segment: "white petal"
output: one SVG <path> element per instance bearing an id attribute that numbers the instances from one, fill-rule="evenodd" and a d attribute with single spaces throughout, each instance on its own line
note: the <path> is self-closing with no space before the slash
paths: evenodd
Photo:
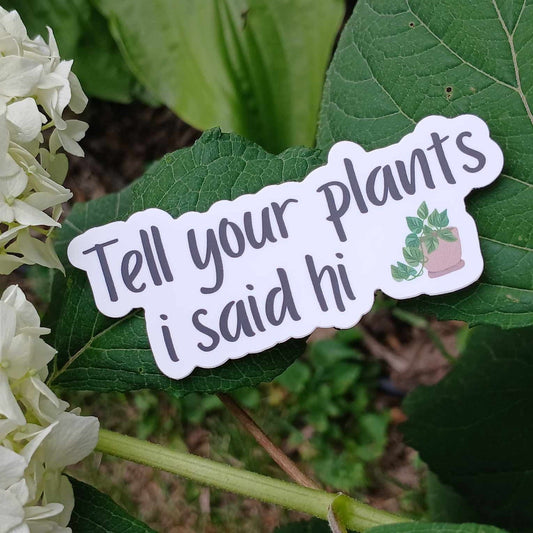
<path id="1" fill-rule="evenodd" d="M 83 91 L 80 83 L 76 75 L 71 71 L 68 78 L 70 83 L 71 91 L 72 96 L 70 101 L 69 106 L 72 111 L 77 114 L 81 113 L 85 108 L 88 102 L 88 98 Z"/>
<path id="2" fill-rule="evenodd" d="M 67 201 L 72 197 L 72 193 L 67 189 L 63 188 L 63 192 L 56 192 L 52 193 L 48 192 L 38 192 L 30 194 L 27 198 L 24 199 L 25 203 L 33 207 L 42 211 L 49 208 Z"/>
<path id="3" fill-rule="evenodd" d="M 59 514 L 63 511 L 63 505 L 59 503 L 50 503 L 44 506 L 37 506 L 25 507 L 26 514 L 25 518 L 29 521 L 41 520 L 55 516 Z"/>
<path id="4" fill-rule="evenodd" d="M 31 236 L 28 231 L 21 231 L 17 240 L 10 248 L 10 251 L 17 253 L 22 253 L 27 261 L 29 261 L 33 264 L 35 263 L 52 268 L 56 268 L 64 272 L 64 269 L 55 251 L 52 239 L 50 238 L 43 242 Z"/>
<path id="5" fill-rule="evenodd" d="M 11 140 L 18 143 L 28 143 L 36 138 L 40 134 L 42 124 L 41 115 L 33 98 L 25 98 L 25 99 L 17 101 L 7 106 L 6 117 L 10 128 Z"/>
<path id="6" fill-rule="evenodd" d="M 27 31 L 17 11 L 13 10 L 5 13 L 1 18 L 0 21 L 1 26 L 10 34 L 19 41 L 23 41 L 28 39 Z"/>
<path id="7" fill-rule="evenodd" d="M 15 424 L 15 427 L 24 425 L 26 421 L 21 409 L 12 392 L 6 373 L 0 370 L 0 413 Z"/>
<path id="8" fill-rule="evenodd" d="M 55 519 L 60 526 L 67 526 L 70 520 L 71 514 L 74 507 L 74 493 L 70 482 L 67 477 L 63 475 L 58 471 L 50 472 L 49 470 L 44 477 L 45 481 L 43 497 L 45 502 L 60 502 L 64 507 L 63 511 Z"/>
<path id="9" fill-rule="evenodd" d="M 27 463 L 29 463 L 34 454 L 45 439 L 57 425 L 57 421 L 48 426 L 32 433 L 19 432 L 12 438 L 16 441 L 18 441 L 30 439 L 29 442 L 25 445 L 20 454 L 25 458 Z M 27 429 L 30 425 L 26 425 Z"/>
<path id="10" fill-rule="evenodd" d="M 16 311 L 15 309 L 4 302 L 0 301 L 0 360 L 3 360 L 12 342 L 15 335 L 17 318 Z"/>
<path id="11" fill-rule="evenodd" d="M 24 508 L 17 499 L 16 496 L 5 490 L 0 490 L 0 533 L 5 533 L 19 530 L 14 528 L 23 524 L 24 518 Z M 29 532 L 29 529 L 20 529 L 21 532 L 25 531 Z"/>
<path id="12" fill-rule="evenodd" d="M 84 155 L 84 153 L 77 141 L 81 140 L 84 136 L 88 128 L 88 124 L 82 121 L 76 120 L 66 120 L 66 128 L 60 130 L 56 130 L 62 145 L 67 152 L 80 157 Z"/>
<path id="13" fill-rule="evenodd" d="M 8 254 L 0 254 L 0 274 L 5 275 L 12 273 L 15 269 L 24 264 L 30 264 L 23 258 L 19 258 L 15 256 L 12 256 Z"/>
<path id="14" fill-rule="evenodd" d="M 34 92 L 34 90 L 41 76 L 43 70 L 43 66 L 35 61 L 27 58 L 16 56 L 8 56 L 4 57 L 0 57 L 0 94 L 11 97 L 19 97 L 26 96 Z"/>
<path id="15" fill-rule="evenodd" d="M 25 469 L 28 464 L 24 457 L 9 449 L 3 446 L 0 446 L 0 489 L 6 489 L 23 478 Z"/>
<path id="16" fill-rule="evenodd" d="M 40 327 L 40 318 L 33 304 L 27 300 L 25 295 L 18 285 L 10 285 L 2 294 L 0 301 L 4 302 L 13 307 L 17 313 L 17 325 L 19 328 L 32 327 Z"/>
<path id="17" fill-rule="evenodd" d="M 41 211 L 32 207 L 21 200 L 15 199 L 13 203 L 13 208 L 16 221 L 27 226 L 37 226 L 41 225 L 46 226 L 53 226 L 58 227 L 60 224 Z"/>
<path id="18" fill-rule="evenodd" d="M 27 226 L 20 225 L 22 226 L 16 226 L 2 233 L 0 233 L 0 246 L 4 246 L 9 241 L 15 237 L 16 237 L 17 233 L 19 232 Z M 2 207 L 4 204 L 0 203 L 0 213 L 2 209 Z"/>
<path id="19" fill-rule="evenodd" d="M 52 468 L 61 468 L 78 462 L 91 453 L 97 444 L 98 438 L 99 423 L 97 418 L 93 417 L 78 416 L 71 413 L 66 412 L 59 415 L 57 420 L 58 424 L 43 444 L 45 456 L 46 466 Z"/>

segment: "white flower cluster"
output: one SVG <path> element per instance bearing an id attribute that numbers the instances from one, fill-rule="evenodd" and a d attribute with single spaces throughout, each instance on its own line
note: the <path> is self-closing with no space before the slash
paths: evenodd
<path id="1" fill-rule="evenodd" d="M 0 533 L 64 533 L 72 531 L 67 527 L 74 504 L 73 490 L 67 477 L 62 474 L 64 467 L 78 462 L 90 453 L 97 444 L 99 424 L 97 418 L 81 416 L 75 410 L 67 411 L 69 405 L 57 397 L 44 382 L 47 376 L 47 363 L 54 357 L 55 350 L 44 342 L 39 336 L 49 333 L 49 329 L 40 327 L 40 320 L 35 309 L 16 285 L 5 290 L 0 300 Z"/>
<path id="2" fill-rule="evenodd" d="M 0 274 L 7 274 L 22 264 L 39 264 L 54 268 L 62 268 L 49 237 L 53 228 L 60 225 L 61 204 L 72 196 L 70 191 L 62 186 L 68 167 L 66 155 L 57 151 L 61 148 L 74 155 L 83 156 L 83 152 L 78 143 L 84 136 L 88 125 L 80 120 L 65 120 L 61 117 L 67 105 L 74 113 L 80 113 L 86 107 L 87 99 L 76 77 L 71 71 L 72 61 L 62 61 L 52 32 L 49 27 L 49 44 L 40 36 L 30 40 L 24 25 L 16 11 L 8 12 L 0 6 Z M 42 131 L 52 130 L 47 146 Z M 45 241 L 38 239 L 39 235 L 45 235 Z"/>

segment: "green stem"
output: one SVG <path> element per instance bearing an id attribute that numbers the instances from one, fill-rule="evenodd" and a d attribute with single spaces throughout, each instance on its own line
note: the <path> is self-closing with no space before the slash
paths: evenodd
<path id="1" fill-rule="evenodd" d="M 96 449 L 101 452 L 146 465 L 185 477 L 192 480 L 224 490 L 305 513 L 327 520 L 329 509 L 333 509 L 336 517 L 349 529 L 362 532 L 375 526 L 409 521 L 410 520 L 377 509 L 344 495 L 339 495 L 300 486 L 295 484 L 239 469 L 191 454 L 174 451 L 162 446 L 106 430 L 101 429 Z"/>

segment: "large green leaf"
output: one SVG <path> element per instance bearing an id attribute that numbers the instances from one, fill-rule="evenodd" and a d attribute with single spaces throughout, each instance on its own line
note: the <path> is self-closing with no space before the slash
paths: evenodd
<path id="1" fill-rule="evenodd" d="M 106 20 L 91 4 L 90 0 L 27 0 L 23 2 L 19 0 L 2 0 L 2 6 L 6 9 L 17 9 L 28 30 L 30 37 L 39 34 L 48 39 L 47 25 L 52 28 L 57 41 L 61 57 L 67 59 L 74 59 L 73 70 L 78 76 L 83 88 L 88 95 L 104 99 L 125 103 L 131 101 L 135 80 L 126 65 L 109 31 Z"/>
<path id="2" fill-rule="evenodd" d="M 98 0 L 98 4 L 111 22 L 114 34 L 133 72 L 148 89 L 186 121 L 200 130 L 220 126 L 223 130 L 236 132 L 254 140 L 270 151 L 276 153 L 290 146 L 313 144 L 323 80 L 334 40 L 344 12 L 344 2 L 340 0 L 178 0 L 160 0 L 156 2 L 144 2 L 136 0 Z"/>
<path id="3" fill-rule="evenodd" d="M 500 524 L 511 529 L 528 528 L 533 530 L 533 456 L 530 451 L 533 440 L 533 396 L 531 392 L 533 380 L 533 362 L 532 357 L 533 327 L 504 331 L 496 327 L 480 326 L 472 331 L 465 351 L 448 376 L 435 386 L 418 388 L 408 397 L 404 405 L 408 420 L 402 427 L 408 443 L 418 450 L 422 458 L 444 483 L 451 485 L 475 507 L 484 521 Z"/>
<path id="4" fill-rule="evenodd" d="M 197 369 L 187 378 L 177 381 L 169 379 L 158 371 L 151 353 L 142 312 L 138 311 L 118 320 L 107 318 L 97 311 L 90 286 L 85 273 L 67 265 L 66 279 L 59 273 L 55 277 L 52 300 L 46 322 L 52 328 L 54 336 L 52 343 L 58 351 L 52 383 L 70 388 L 103 391 L 148 388 L 166 390 L 178 396 L 192 391 L 207 392 L 222 391 L 270 380 L 287 368 L 305 350 L 305 340 L 291 340 L 259 354 L 232 361 L 214 369 Z M 317 151 L 301 148 L 290 149 L 277 156 L 269 154 L 258 146 L 234 134 L 225 134 L 213 130 L 204 134 L 192 148 L 183 149 L 168 155 L 150 169 L 144 177 L 123 192 L 76 206 L 60 231 L 57 246 L 59 256 L 66 265 L 66 247 L 72 238 L 91 227 L 116 220 L 124 220 L 134 211 L 158 206 L 176 217 L 190 210 L 206 211 L 213 202 L 223 199 L 233 199 L 243 194 L 256 192 L 266 185 L 303 179 L 320 162 Z"/>
<path id="5" fill-rule="evenodd" d="M 489 323 L 507 327 L 522 327 L 533 323 L 533 175 L 533 116 L 530 108 L 533 102 L 533 64 L 530 59 L 533 53 L 533 2 L 529 0 L 443 0 L 435 3 L 422 0 L 360 0 L 343 33 L 327 76 L 318 135 L 318 147 L 327 148 L 337 141 L 348 139 L 358 142 L 366 149 L 372 149 L 396 142 L 413 129 L 416 122 L 429 114 L 439 114 L 452 117 L 464 113 L 476 114 L 488 122 L 493 137 L 504 150 L 505 164 L 503 173 L 494 186 L 471 195 L 466 205 L 478 224 L 486 270 L 478 284 L 452 295 L 417 299 L 414 304 L 421 311 L 436 313 L 442 319 L 461 319 L 474 323 Z"/>
<path id="6" fill-rule="evenodd" d="M 436 523 L 404 523 L 402 524 L 396 524 L 374 527 L 367 531 L 370 533 L 505 533 L 505 531 L 495 527 L 470 523 L 462 524 Z"/>
<path id="7" fill-rule="evenodd" d="M 119 506 L 108 496 L 102 493 L 93 487 L 77 480 L 70 478 L 74 491 L 75 505 L 69 526 L 75 533 L 155 533 L 153 529 L 131 516 Z"/>

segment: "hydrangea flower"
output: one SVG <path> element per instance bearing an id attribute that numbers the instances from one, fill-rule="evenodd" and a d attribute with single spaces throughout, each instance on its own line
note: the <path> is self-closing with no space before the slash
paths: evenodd
<path id="1" fill-rule="evenodd" d="M 9 12 L 0 7 L 0 232 L 0 274 L 7 274 L 22 264 L 36 264 L 63 269 L 49 239 L 53 228 L 59 226 L 58 220 L 61 214 L 61 204 L 71 197 L 71 192 L 62 185 L 68 166 L 67 158 L 61 149 L 78 156 L 85 155 L 78 143 L 85 135 L 87 124 L 78 120 L 65 120 L 62 115 L 68 106 L 74 113 L 80 113 L 86 107 L 87 99 L 75 75 L 71 72 L 72 62 L 61 60 L 52 29 L 48 29 L 48 44 L 40 35 L 30 40 L 24 25 L 16 11 Z M 47 142 L 43 133 L 47 130 L 52 131 Z"/>
<path id="2" fill-rule="evenodd" d="M 68 479 L 62 472 L 65 467 L 78 462 L 89 454 L 97 444 L 99 424 L 97 418 L 81 416 L 77 410 L 68 411 L 69 405 L 58 398 L 44 382 L 48 374 L 47 366 L 56 352 L 40 337 L 50 332 L 47 328 L 41 327 L 39 317 L 35 309 L 17 286 L 9 286 L 0 299 L 0 533 L 71 532 L 67 527 L 74 504 L 73 490 Z"/>

